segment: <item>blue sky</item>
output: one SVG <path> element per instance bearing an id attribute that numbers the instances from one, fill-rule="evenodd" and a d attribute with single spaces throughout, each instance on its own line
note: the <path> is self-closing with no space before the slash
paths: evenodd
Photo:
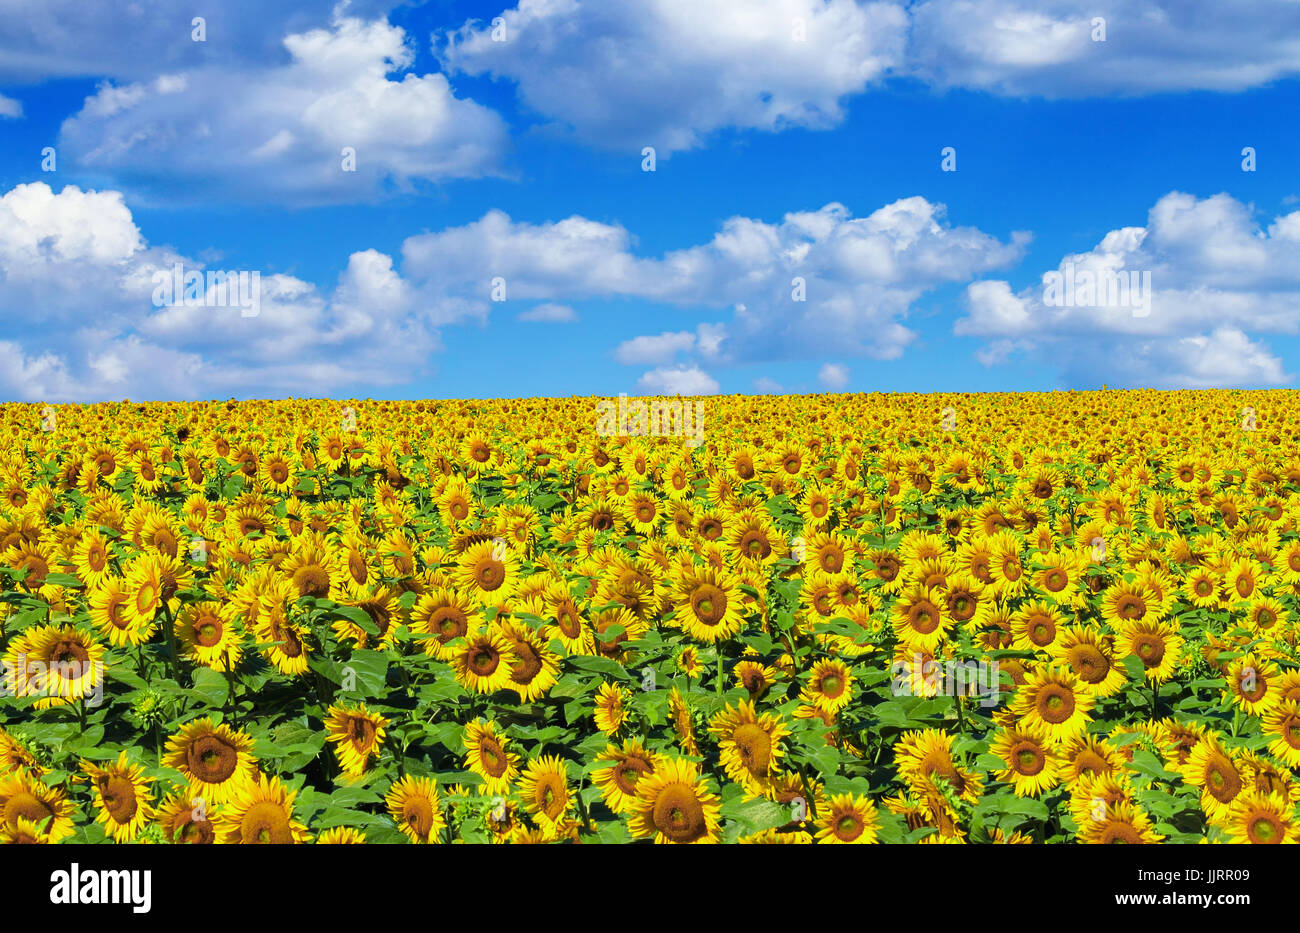
<path id="1" fill-rule="evenodd" d="M 1199 2 L 754 0 L 383 4 L 207 0 L 202 43 L 172 4 L 7 0 L 0 38 L 0 397 L 26 401 L 283 396 L 480 397 L 658 392 L 968 391 L 1111 387 L 1291 386 L 1300 367 L 1300 135 L 1287 115 L 1298 111 L 1300 6 L 1278 0 L 1240 2 L 1227 11 Z M 211 295 L 194 308 L 155 301 L 153 274 L 174 267 L 259 273 L 261 307 L 251 316 Z M 1151 275 L 1148 306 L 1088 300 L 1063 308 L 1044 303 L 1043 273 L 1072 268 Z M 642 147 L 656 147 L 656 171 L 642 171 Z M 342 147 L 356 150 L 357 171 L 342 170 Z M 956 150 L 956 171 L 941 170 L 943 147 Z M 44 147 L 55 149 L 55 171 L 41 170 Z M 1255 171 L 1243 171 L 1243 147 L 1255 150 Z M 507 300 L 490 300 L 499 278 Z"/>

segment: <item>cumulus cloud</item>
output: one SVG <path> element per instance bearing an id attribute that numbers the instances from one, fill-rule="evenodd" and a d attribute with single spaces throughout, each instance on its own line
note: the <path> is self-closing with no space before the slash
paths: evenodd
<path id="1" fill-rule="evenodd" d="M 517 315 L 517 320 L 535 323 L 575 323 L 578 319 L 577 312 L 569 306 L 555 303 L 544 303 Z"/>
<path id="2" fill-rule="evenodd" d="M 710 364 L 727 365 L 745 361 L 816 358 L 832 345 L 840 355 L 896 359 L 916 335 L 903 322 L 913 302 L 928 290 L 1008 265 L 1020 258 L 1029 236 L 1015 233 L 1008 243 L 974 228 L 949 225 L 944 206 L 913 196 L 885 206 L 865 217 L 855 219 L 846 207 L 835 202 L 815 211 L 790 213 L 777 223 L 746 217 L 730 217 L 710 241 L 649 258 L 635 255 L 629 230 L 578 216 L 541 224 L 518 222 L 495 210 L 464 226 L 410 237 L 403 245 L 403 274 L 424 291 L 439 322 L 487 318 L 495 289 L 509 301 L 574 301 L 593 297 L 642 299 L 704 309 L 731 309 L 729 320 L 703 322 L 694 332 L 633 338 L 615 353 L 652 365 L 672 359 L 672 353 L 691 351 Z"/>
<path id="3" fill-rule="evenodd" d="M 5 308 L 5 339 L 0 342 L 0 395 L 27 400 L 63 401 L 114 398 L 187 398 L 322 393 L 403 383 L 422 371 L 440 342 L 410 285 L 394 270 L 392 258 L 373 249 L 353 253 L 332 291 L 286 275 L 260 275 L 259 313 L 249 317 L 230 302 L 191 306 L 159 297 L 159 288 L 179 262 L 185 270 L 203 271 L 204 264 L 146 242 L 118 191 L 84 191 L 71 185 L 56 193 L 44 183 L 18 185 L 0 198 L 0 307 Z"/>
<path id="4" fill-rule="evenodd" d="M 0 94 L 0 118 L 20 118 L 23 114 L 23 110 L 21 101 Z"/>
<path id="5" fill-rule="evenodd" d="M 935 86 L 977 88 L 1001 94 L 1070 97 L 1191 90 L 1239 91 L 1300 73 L 1300 47 L 1292 39 L 1300 30 L 1300 4 L 1271 0 L 1238 0 L 1230 5 L 1210 0 L 925 0 L 910 7 L 911 29 L 907 51 L 907 72 Z M 1094 20 L 1104 19 L 1104 41 L 1093 40 L 1101 35 Z"/>
<path id="6" fill-rule="evenodd" d="M 192 7 L 165 0 L 132 0 L 128 4 L 111 0 L 0 0 L 0 81 L 10 84 L 71 77 L 106 77 L 129 80 L 148 80 L 162 72 L 219 62 L 231 67 L 279 62 L 284 58 L 281 36 L 327 22 L 339 0 L 207 0 Z M 348 0 L 343 5 L 355 16 L 377 17 L 392 6 L 390 0 Z M 206 41 L 194 41 L 193 18 L 204 17 Z"/>
<path id="7" fill-rule="evenodd" d="M 826 363 L 819 369 L 818 378 L 822 386 L 832 391 L 841 391 L 848 386 L 850 379 L 850 373 L 849 368 L 841 364 Z"/>
<path id="8" fill-rule="evenodd" d="M 646 394 L 661 395 L 709 395 L 718 393 L 720 386 L 714 378 L 697 366 L 684 364 L 674 367 L 660 367 L 644 373 L 638 380 L 638 385 Z"/>
<path id="9" fill-rule="evenodd" d="M 615 3 L 592 0 L 524 0 L 500 14 L 505 37 L 494 24 L 475 21 L 435 38 L 434 49 L 449 70 L 516 81 L 521 99 L 536 112 L 572 130 L 584 141 L 625 148 L 655 147 L 660 156 L 696 147 L 708 133 L 726 126 L 777 131 L 791 126 L 825 128 L 841 121 L 843 97 L 860 92 L 900 62 L 908 21 L 901 3 L 846 0 L 701 0 L 687 5 L 673 0 Z"/>
<path id="10" fill-rule="evenodd" d="M 409 72 L 414 56 L 403 30 L 384 21 L 339 17 L 328 27 L 287 35 L 283 42 L 288 61 L 265 66 L 234 68 L 219 64 L 183 69 L 124 85 L 105 83 L 61 128 L 60 147 L 81 169 L 113 177 L 121 185 L 180 201 L 204 195 L 302 203 L 351 202 L 424 183 L 498 173 L 507 141 L 506 125 L 494 111 L 456 96 L 444 74 Z"/>
<path id="11" fill-rule="evenodd" d="M 1113 229 L 1090 252 L 1068 255 L 1036 285 L 1015 293 L 1006 281 L 980 281 L 965 290 L 966 314 L 955 322 L 954 333 L 987 340 L 976 356 L 986 365 L 999 365 L 1024 355 L 1056 367 L 1070 385 L 1119 384 L 1174 386 L 1277 385 L 1291 380 L 1278 357 L 1251 335 L 1300 333 L 1300 211 L 1277 217 L 1265 228 L 1256 222 L 1249 208 L 1225 193 L 1203 198 L 1176 191 L 1163 196 L 1149 211 L 1145 226 Z"/>

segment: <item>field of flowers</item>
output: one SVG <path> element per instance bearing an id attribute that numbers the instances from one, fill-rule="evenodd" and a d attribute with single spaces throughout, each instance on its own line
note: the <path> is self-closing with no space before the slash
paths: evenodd
<path id="1" fill-rule="evenodd" d="M 1294 842 L 1300 835 L 1300 667 L 1296 622 L 1300 582 L 1300 410 L 1289 392 L 1106 392 L 1041 394 L 722 397 L 701 400 L 699 439 L 600 430 L 597 399 L 233 402 L 0 406 L 0 842 L 310 843 L 593 842 L 925 843 Z"/>

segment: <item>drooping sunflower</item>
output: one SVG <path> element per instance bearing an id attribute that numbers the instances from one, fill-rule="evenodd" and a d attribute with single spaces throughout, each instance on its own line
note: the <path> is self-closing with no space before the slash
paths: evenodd
<path id="1" fill-rule="evenodd" d="M 441 809 L 441 798 L 434 778 L 408 775 L 393 784 L 385 798 L 388 810 L 401 832 L 416 843 L 435 843 L 440 841 L 440 835 L 446 824 Z"/>
<path id="2" fill-rule="evenodd" d="M 742 700 L 735 706 L 727 705 L 711 719 L 709 729 L 718 742 L 720 761 L 728 777 L 744 786 L 757 796 L 761 785 L 778 766 L 782 753 L 780 741 L 791 733 L 779 715 L 768 713 L 757 714 L 753 702 Z"/>
<path id="3" fill-rule="evenodd" d="M 467 636 L 451 657 L 451 663 L 456 673 L 457 681 L 465 688 L 481 694 L 489 694 L 509 687 L 511 683 L 511 671 L 519 662 L 511 641 L 503 634 L 499 626 L 482 626 Z"/>
<path id="4" fill-rule="evenodd" d="M 519 756 L 508 747 L 508 740 L 498 729 L 494 722 L 476 720 L 467 724 L 464 731 L 463 742 L 466 749 L 466 766 L 483 779 L 482 792 L 486 794 L 503 794 L 508 792 L 519 772 L 518 768 Z"/>
<path id="5" fill-rule="evenodd" d="M 145 776 L 143 767 L 129 763 L 126 752 L 122 751 L 115 762 L 103 767 L 83 760 L 82 769 L 89 778 L 99 812 L 97 822 L 103 823 L 107 832 L 118 842 L 132 841 L 154 814 L 149 799 L 149 786 L 154 780 Z"/>
<path id="6" fill-rule="evenodd" d="M 250 780 L 238 787 L 222 810 L 218 820 L 218 831 L 224 844 L 298 844 L 306 842 L 309 837 L 305 826 L 294 820 L 293 805 L 297 792 L 284 787 L 279 778 L 260 774 L 255 781 Z"/>
<path id="7" fill-rule="evenodd" d="M 592 773 L 592 783 L 601 789 L 605 804 L 615 813 L 624 814 L 632 810 L 636 800 L 638 781 L 646 774 L 653 773 L 660 756 L 647 750 L 640 739 L 629 739 L 620 747 L 608 743 L 599 760 L 612 762 L 609 766 L 595 769 Z"/>
<path id="8" fill-rule="evenodd" d="M 819 807 L 818 817 L 815 824 L 819 828 L 815 838 L 822 844 L 870 844 L 876 842 L 879 828 L 879 816 L 873 801 L 869 797 L 847 793 L 833 796 Z"/>
<path id="9" fill-rule="evenodd" d="M 90 619 L 112 646 L 118 647 L 139 645 L 148 640 L 150 630 L 137 626 L 137 618 L 130 608 L 130 597 L 121 578 L 109 576 L 89 589 Z"/>
<path id="10" fill-rule="evenodd" d="M 327 741 L 335 743 L 337 755 L 344 774 L 359 776 L 366 772 L 372 759 L 379 754 L 387 730 L 388 720 L 380 714 L 370 712 L 363 703 L 354 708 L 335 705 L 330 707 L 325 722 L 327 733 Z"/>
<path id="11" fill-rule="evenodd" d="M 208 806 L 226 802 L 244 785 L 255 779 L 258 760 L 252 755 L 253 741 L 249 736 L 224 724 L 214 724 L 210 718 L 205 717 L 182 726 L 180 732 L 167 740 L 163 763 L 181 772 L 190 781 L 191 796 L 202 798 Z"/>
<path id="12" fill-rule="evenodd" d="M 684 758 L 663 758 L 653 771 L 645 774 L 637 781 L 637 795 L 628 821 L 629 829 L 635 837 L 653 838 L 656 843 L 698 844 L 719 842 L 721 807 L 718 797 L 709 790 L 696 763 Z"/>
<path id="13" fill-rule="evenodd" d="M 676 623 L 691 637 L 711 644 L 735 635 L 744 627 L 745 619 L 741 610 L 743 603 L 737 578 L 725 569 L 706 567 L 694 567 L 682 571 L 671 589 Z"/>

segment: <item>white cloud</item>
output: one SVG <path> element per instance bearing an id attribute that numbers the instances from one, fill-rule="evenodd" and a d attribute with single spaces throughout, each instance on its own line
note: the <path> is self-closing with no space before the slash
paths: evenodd
<path id="1" fill-rule="evenodd" d="M 850 370 L 845 366 L 840 364 L 826 363 L 819 369 L 818 378 L 822 386 L 833 391 L 841 391 L 848 386 L 850 379 Z"/>
<path id="2" fill-rule="evenodd" d="M 645 393 L 660 395 L 707 395 L 716 394 L 720 387 L 715 379 L 697 366 L 684 364 L 674 367 L 661 367 L 644 373 L 638 380 L 638 385 Z"/>
<path id="3" fill-rule="evenodd" d="M 901 61 L 907 18 L 900 3 L 847 0 L 700 0 L 686 5 L 676 0 L 611 3 L 600 0 L 523 0 L 503 13 L 506 41 L 494 41 L 492 24 L 475 21 L 435 39 L 435 51 L 448 69 L 512 79 L 525 103 L 546 118 L 572 128 L 582 140 L 622 148 L 656 147 L 659 157 L 697 146 L 709 132 L 729 126 L 773 131 L 793 126 L 825 128 L 842 120 L 842 98 L 860 92 Z"/>
<path id="4" fill-rule="evenodd" d="M 756 392 L 763 394 L 779 394 L 783 392 L 783 386 L 775 380 L 769 377 L 758 377 L 753 382 L 753 386 Z"/>
<path id="5" fill-rule="evenodd" d="M 1028 237 L 1017 233 L 1006 243 L 977 229 L 949 225 L 944 207 L 913 196 L 885 206 L 864 218 L 853 218 L 845 206 L 832 203 L 815 211 L 791 213 L 776 223 L 745 217 L 731 217 L 710 241 L 647 259 L 634 254 L 629 230 L 577 216 L 542 224 L 518 222 L 495 210 L 464 226 L 411 237 L 403 245 L 403 274 L 423 290 L 439 322 L 488 317 L 494 280 L 501 280 L 508 301 L 575 301 L 590 297 L 633 298 L 718 310 L 732 308 L 730 320 L 706 322 L 672 342 L 674 352 L 694 351 L 709 364 L 817 357 L 830 345 L 841 355 L 887 359 L 898 357 L 916 335 L 903 322 L 912 303 L 930 289 L 1010 264 L 1021 256 Z M 642 342 L 631 341 L 624 353 L 653 365 L 673 358 L 662 353 L 663 337 L 650 335 Z"/>
<path id="6" fill-rule="evenodd" d="M 626 365 L 651 365 L 671 362 L 679 352 L 691 350 L 695 344 L 695 335 L 690 332 L 666 332 L 656 336 L 640 336 L 619 345 L 614 352 L 615 360 Z"/>
<path id="7" fill-rule="evenodd" d="M 455 95 L 446 77 L 438 72 L 420 75 L 407 71 L 415 57 L 402 29 L 385 22 L 338 17 L 330 27 L 285 36 L 288 62 L 240 69 L 215 64 L 164 74 L 151 81 L 102 86 L 62 127 L 59 147 L 83 169 L 112 175 L 121 184 L 182 201 L 203 194 L 263 201 L 310 203 L 361 201 L 418 183 L 496 174 L 508 139 L 504 123 L 495 112 Z M 344 148 L 355 151 L 355 171 L 344 171 Z"/>
<path id="8" fill-rule="evenodd" d="M 23 109 L 21 101 L 0 94 L 0 118 L 20 118 L 23 114 Z"/>
<path id="9" fill-rule="evenodd" d="M 984 365 L 998 365 L 1027 354 L 1059 369 L 1068 384 L 1106 383 L 1170 386 L 1274 385 L 1290 381 L 1278 357 L 1249 335 L 1300 333 L 1300 211 L 1278 217 L 1262 229 L 1248 207 L 1224 193 L 1201 199 L 1189 194 L 1171 191 L 1151 207 L 1145 226 L 1113 229 L 1090 252 L 1068 255 L 1037 284 L 1016 293 L 1006 281 L 979 281 L 966 287 L 966 315 L 955 322 L 954 333 L 989 340 L 976 354 Z M 1086 276 L 1098 286 L 1089 294 Z"/>
<path id="10" fill-rule="evenodd" d="M 573 308 L 566 305 L 551 303 L 544 303 L 517 315 L 517 320 L 536 323 L 572 323 L 578 320 L 577 312 Z"/>
<path id="11" fill-rule="evenodd" d="M 1197 89 L 1236 92 L 1300 73 L 1300 46 L 1293 39 L 1300 30 L 1300 4 L 1270 0 L 1235 0 L 1230 5 L 1212 0 L 925 0 L 912 6 L 907 71 L 934 86 L 976 88 L 1013 96 L 1033 94 L 1055 97 L 1153 93 Z M 1095 17 L 1105 19 L 1105 41 L 1093 41 Z"/>
<path id="12" fill-rule="evenodd" d="M 146 243 L 118 191 L 94 192 L 69 186 L 56 193 L 42 182 L 17 186 L 0 197 L 0 298 L 6 338 L 0 342 L 0 395 L 18 399 L 56 401 L 113 398 L 183 398 L 317 393 L 400 384 L 422 372 L 440 341 L 412 288 L 395 270 L 391 258 L 373 249 L 353 252 L 333 291 L 321 292 L 313 284 L 285 275 L 261 275 L 260 314 L 245 318 L 238 307 L 154 306 L 155 273 L 170 274 L 175 262 L 197 272 L 204 264 Z"/>

